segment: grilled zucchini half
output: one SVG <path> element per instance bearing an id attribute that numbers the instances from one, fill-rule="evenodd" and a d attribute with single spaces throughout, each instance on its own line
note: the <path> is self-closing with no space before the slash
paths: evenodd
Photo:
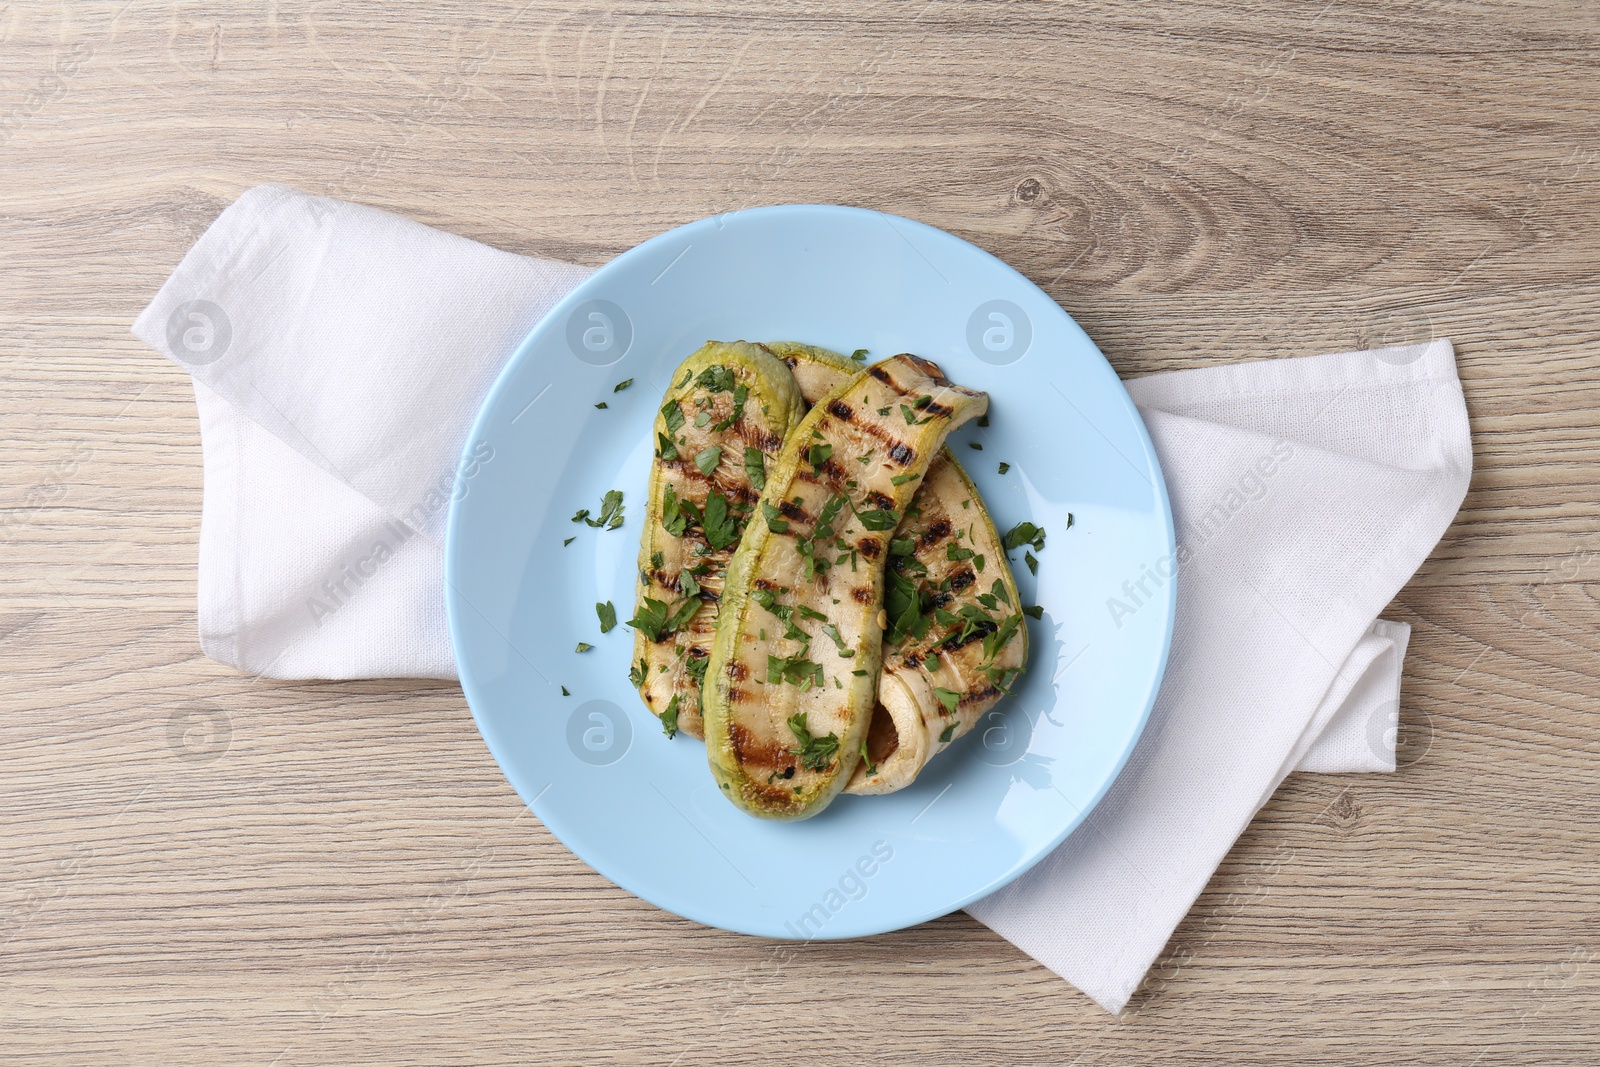
<path id="1" fill-rule="evenodd" d="M 791 371 L 764 347 L 742 342 L 707 342 L 678 367 L 654 423 L 655 454 L 649 479 L 646 521 L 640 547 L 638 600 L 633 620 L 634 652 L 630 676 L 647 707 L 662 720 L 664 733 L 701 736 L 701 686 L 712 641 L 726 567 L 755 508 L 767 468 L 803 411 L 803 403 Z"/>
<path id="2" fill-rule="evenodd" d="M 894 535 L 888 566 L 894 611 L 884 640 L 876 706 L 866 740 L 866 752 L 845 789 L 852 794 L 884 794 L 908 786 L 932 758 L 966 733 L 1003 695 L 1028 662 L 1028 631 L 1020 612 L 1020 595 L 999 535 L 974 485 L 948 448 L 940 448 Z M 850 359 L 826 349 L 788 341 L 766 345 L 793 373 L 805 401 L 811 405 L 859 368 Z M 919 609 L 914 616 L 906 612 L 913 596 Z M 939 619 L 956 620 L 940 626 Z"/>
<path id="3" fill-rule="evenodd" d="M 883 606 L 888 543 L 949 431 L 987 410 L 987 395 L 954 385 L 935 364 L 904 353 L 871 366 L 826 393 L 790 434 L 766 480 L 755 514 L 728 567 L 706 678 L 703 706 L 708 759 L 715 778 L 734 803 L 755 816 L 797 820 L 819 812 L 844 788 L 856 768 L 877 700 L 878 667 L 887 620 Z"/>

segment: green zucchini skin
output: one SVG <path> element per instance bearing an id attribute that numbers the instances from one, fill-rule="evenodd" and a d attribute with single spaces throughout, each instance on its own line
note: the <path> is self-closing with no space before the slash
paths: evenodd
<path id="1" fill-rule="evenodd" d="M 706 676 L 703 706 L 708 760 L 719 785 L 734 803 L 753 815 L 777 819 L 803 819 L 823 809 L 845 787 L 856 767 L 876 703 L 883 628 L 884 569 L 890 537 L 949 431 L 987 410 L 987 396 L 953 384 L 929 361 L 903 354 L 866 368 L 825 395 L 792 431 L 768 477 L 756 512 L 728 566 Z M 834 535 L 816 544 L 818 526 L 831 509 Z M 829 564 L 813 576 L 805 572 L 820 556 Z"/>
<path id="2" fill-rule="evenodd" d="M 884 638 L 876 707 L 867 737 L 868 759 L 859 763 L 844 791 L 854 794 L 883 794 L 907 787 L 929 761 L 970 730 L 1005 694 L 989 672 L 1025 668 L 1028 656 L 1028 633 L 1025 621 L 991 660 L 985 660 L 981 641 L 966 641 L 932 625 L 922 637 Z M 916 545 L 910 562 L 892 556 L 889 564 L 927 590 L 930 600 L 954 615 L 969 604 L 999 618 L 1021 609 L 1020 594 L 999 534 L 972 481 L 947 446 L 939 449 L 893 538 Z M 824 348 L 791 342 L 768 342 L 765 346 L 790 368 L 806 402 L 813 404 L 861 366 L 848 358 Z M 1007 593 L 992 612 L 978 598 L 992 593 L 997 579 Z M 954 711 L 936 696 L 935 688 L 960 695 Z M 952 544 L 958 556 L 970 552 L 967 558 L 950 561 Z"/>
<path id="3" fill-rule="evenodd" d="M 680 518 L 686 509 L 704 519 L 709 498 L 715 493 L 725 501 L 735 530 L 746 528 L 759 496 L 747 464 L 746 449 L 756 449 L 768 467 L 805 408 L 790 370 L 761 345 L 739 342 L 707 342 L 677 367 L 651 430 L 655 448 L 647 492 L 646 520 L 640 543 L 632 668 L 643 703 L 663 721 L 664 732 L 701 737 L 701 686 L 696 677 L 711 647 L 727 565 L 739 538 L 727 543 L 723 523 L 715 545 L 704 521 L 689 520 L 680 535 L 665 527 L 668 490 L 677 501 Z M 698 600 L 687 620 L 666 633 L 650 633 L 638 623 L 647 610 L 647 597 L 671 611 Z M 722 451 L 707 473 L 696 464 L 696 458 L 714 447 Z M 698 591 L 686 598 L 685 571 L 694 571 Z M 683 423 L 671 429 L 668 411 L 675 405 Z M 745 397 L 737 419 L 733 419 L 740 389 Z"/>

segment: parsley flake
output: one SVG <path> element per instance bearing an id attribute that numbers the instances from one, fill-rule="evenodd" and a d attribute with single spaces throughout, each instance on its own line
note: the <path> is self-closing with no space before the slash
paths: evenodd
<path id="1" fill-rule="evenodd" d="M 660 409 L 665 421 L 666 431 L 669 435 L 674 434 L 684 425 L 685 419 L 677 399 L 672 399 Z"/>
<path id="2" fill-rule="evenodd" d="M 722 446 L 714 445 L 703 450 L 697 454 L 694 460 L 695 467 L 704 475 L 710 477 L 716 469 L 720 461 L 722 453 Z"/>
<path id="3" fill-rule="evenodd" d="M 1045 540 L 1045 531 L 1031 522 L 1024 521 L 1019 523 L 1005 534 L 1002 542 L 1005 549 L 1009 551 L 1024 545 L 1030 545 L 1034 551 L 1042 551 Z"/>
<path id="4" fill-rule="evenodd" d="M 592 528 L 616 529 L 623 524 L 623 493 L 618 490 L 609 490 L 603 495 L 601 509 L 598 518 L 591 518 L 589 509 L 580 509 L 572 518 L 572 522 L 582 522 Z"/>
<path id="5" fill-rule="evenodd" d="M 596 609 L 602 634 L 607 633 L 616 626 L 617 621 L 615 608 L 611 600 L 603 603 L 596 603 Z"/>
<path id="6" fill-rule="evenodd" d="M 805 712 L 798 712 L 786 721 L 801 747 L 789 751 L 800 758 L 802 765 L 813 771 L 823 771 L 832 765 L 839 746 L 838 735 L 832 732 L 822 737 L 815 737 L 808 728 Z"/>
<path id="7" fill-rule="evenodd" d="M 765 457 L 761 451 L 752 447 L 745 447 L 744 452 L 744 469 L 751 486 L 758 492 L 762 491 L 766 484 Z"/>
<path id="8" fill-rule="evenodd" d="M 716 551 L 732 546 L 739 538 L 739 523 L 731 514 L 728 501 L 719 491 L 713 490 L 707 499 L 702 518 L 702 526 L 708 545 Z"/>
<path id="9" fill-rule="evenodd" d="M 680 630 L 690 621 L 701 605 L 698 597 L 687 597 L 677 604 L 669 607 L 668 603 L 645 596 L 629 624 L 653 642 Z"/>

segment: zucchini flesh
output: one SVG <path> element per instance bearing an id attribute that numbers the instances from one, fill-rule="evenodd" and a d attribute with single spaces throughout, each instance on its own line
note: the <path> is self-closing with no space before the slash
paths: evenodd
<path id="1" fill-rule="evenodd" d="M 851 780 L 877 701 L 878 670 L 886 619 L 882 602 L 890 538 L 949 431 L 987 410 L 987 396 L 953 384 L 930 362 L 903 353 L 863 370 L 824 395 L 791 433 L 768 477 L 755 515 L 728 567 L 702 700 L 708 759 L 719 785 L 736 805 L 757 816 L 784 819 L 804 818 L 824 808 Z"/>
<path id="2" fill-rule="evenodd" d="M 646 521 L 640 547 L 633 655 L 630 675 L 645 705 L 662 720 L 664 733 L 701 737 L 701 683 L 712 642 L 727 564 L 755 507 L 764 473 L 804 407 L 791 372 L 764 347 L 741 342 L 708 342 L 678 366 L 652 428 L 655 450 L 647 491 Z"/>
<path id="3" fill-rule="evenodd" d="M 974 485 L 947 447 L 940 448 L 890 543 L 911 551 L 891 554 L 888 564 L 891 582 L 900 580 L 900 593 L 918 597 L 918 607 L 961 620 L 957 626 L 940 626 L 936 615 L 917 636 L 918 626 L 892 627 L 884 639 L 876 705 L 866 739 L 867 751 L 845 788 L 853 794 L 883 794 L 908 786 L 931 759 L 964 734 L 998 702 L 1027 663 L 1028 634 L 1017 586 L 999 535 Z M 813 404 L 859 368 L 850 359 L 826 349 L 789 342 L 772 342 L 765 346 L 790 368 L 806 403 Z M 983 638 L 1001 633 L 986 646 Z"/>

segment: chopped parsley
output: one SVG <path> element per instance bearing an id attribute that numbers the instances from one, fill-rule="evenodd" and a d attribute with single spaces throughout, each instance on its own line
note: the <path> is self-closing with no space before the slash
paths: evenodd
<path id="1" fill-rule="evenodd" d="M 962 697 L 960 693 L 940 687 L 936 687 L 932 690 L 944 709 L 944 714 L 953 714 L 957 709 Z"/>
<path id="2" fill-rule="evenodd" d="M 707 499 L 701 522 L 708 545 L 715 550 L 721 550 L 734 544 L 739 538 L 739 525 L 737 520 L 731 513 L 727 499 L 718 491 L 713 490 Z"/>
<path id="3" fill-rule="evenodd" d="M 681 594 L 686 597 L 694 597 L 699 595 L 701 588 L 690 570 L 682 570 L 678 577 L 678 587 Z"/>
<path id="4" fill-rule="evenodd" d="M 627 388 L 633 384 L 634 379 L 630 378 L 617 384 L 614 388 L 614 393 L 620 392 Z"/>
<path id="5" fill-rule="evenodd" d="M 822 666 L 807 659 L 804 652 L 792 656 L 782 657 L 769 654 L 767 658 L 767 684 L 787 683 L 797 685 L 802 692 L 823 684 L 824 678 Z"/>
<path id="6" fill-rule="evenodd" d="M 676 537 L 683 537 L 691 521 L 697 518 L 697 512 L 692 503 L 678 497 L 673 486 L 669 483 L 665 488 L 663 496 L 662 525 L 667 532 Z"/>
<path id="7" fill-rule="evenodd" d="M 953 739 L 954 733 L 958 725 L 956 722 L 951 722 L 942 732 L 939 738 L 941 743 L 948 743 Z"/>
<path id="8" fill-rule="evenodd" d="M 587 643 L 581 641 L 577 643 L 575 650 L 576 653 L 582 653 L 590 650 L 593 646 Z"/>
<path id="9" fill-rule="evenodd" d="M 565 686 L 561 686 L 561 692 L 564 697 L 571 695 L 569 691 Z"/>
<path id="10" fill-rule="evenodd" d="M 766 485 L 765 456 L 761 451 L 752 447 L 745 447 L 744 452 L 744 469 L 752 487 L 758 492 L 762 491 Z"/>
<path id="11" fill-rule="evenodd" d="M 608 409 L 608 404 L 602 401 L 595 404 L 594 407 L 597 409 Z"/>
<path id="12" fill-rule="evenodd" d="M 820 471 L 831 457 L 833 452 L 833 445 L 824 442 L 811 445 L 808 450 L 807 457 L 812 467 Z"/>
<path id="13" fill-rule="evenodd" d="M 648 664 L 645 658 L 641 657 L 636 665 L 630 666 L 629 677 L 630 683 L 636 688 L 642 688 L 648 676 Z"/>
<path id="14" fill-rule="evenodd" d="M 733 373 L 726 365 L 716 364 L 707 367 L 699 373 L 694 384 L 705 388 L 712 393 L 733 391 L 735 384 L 735 378 Z"/>
<path id="15" fill-rule="evenodd" d="M 984 636 L 983 641 L 984 658 L 986 663 L 991 663 L 1000 650 L 1012 639 L 1021 625 L 1023 615 L 1007 615 L 996 630 Z"/>
<path id="16" fill-rule="evenodd" d="M 881 531 L 892 530 L 899 524 L 900 516 L 897 512 L 891 509 L 874 509 L 856 514 L 863 527 L 870 531 Z"/>
<path id="17" fill-rule="evenodd" d="M 735 386 L 733 390 L 733 406 L 729 416 L 723 420 L 719 420 L 711 429 L 715 432 L 721 432 L 726 430 L 736 423 L 742 418 L 748 396 L 748 388 L 742 383 Z"/>
<path id="18" fill-rule="evenodd" d="M 1022 608 L 1022 612 L 1029 617 L 1038 620 L 1042 618 L 1043 611 L 1042 606 L 1036 604 Z"/>
<path id="19" fill-rule="evenodd" d="M 1030 545 L 1035 552 L 1043 550 L 1045 539 L 1045 531 L 1031 522 L 1024 521 L 1019 523 L 1006 533 L 1003 538 L 1003 545 L 1006 550 L 1012 550 L 1023 545 Z"/>
<path id="20" fill-rule="evenodd" d="M 1007 474 L 1011 466 L 1009 463 L 1003 461 L 998 464 L 998 473 L 1001 475 Z"/>
<path id="21" fill-rule="evenodd" d="M 667 603 L 645 596 L 634 618 L 628 623 L 654 642 L 677 631 L 689 622 L 700 606 L 700 600 L 694 596 L 686 598 L 678 604 L 670 607 Z"/>
<path id="22" fill-rule="evenodd" d="M 856 652 L 847 646 L 836 626 L 830 622 L 826 622 L 821 628 L 822 632 L 834 642 L 841 658 L 853 658 Z"/>
<path id="23" fill-rule="evenodd" d="M 976 554 L 970 549 L 962 547 L 952 541 L 947 544 L 947 561 L 956 562 L 972 559 Z"/>
<path id="24" fill-rule="evenodd" d="M 983 450 L 983 445 L 978 442 L 969 442 L 968 447 L 974 450 Z"/>
<path id="25" fill-rule="evenodd" d="M 674 434 L 684 425 L 685 419 L 677 399 L 672 399 L 660 409 L 665 420 L 666 430 L 669 435 Z"/>
<path id="26" fill-rule="evenodd" d="M 678 730 L 678 724 L 680 695 L 675 693 L 660 716 L 663 732 L 669 739 L 674 738 Z"/>
<path id="27" fill-rule="evenodd" d="M 832 764 L 839 747 L 838 735 L 832 732 L 822 737 L 816 737 L 808 730 L 805 712 L 798 712 L 786 721 L 800 744 L 800 748 L 789 751 L 800 757 L 801 764 L 813 771 L 824 771 Z"/>
<path id="28" fill-rule="evenodd" d="M 697 454 L 694 460 L 695 467 L 704 475 L 710 477 L 716 469 L 720 461 L 722 453 L 722 446 L 714 445 L 703 450 Z"/>
<path id="29" fill-rule="evenodd" d="M 860 741 L 859 751 L 861 762 L 866 765 L 866 769 L 864 773 L 868 776 L 874 775 L 877 770 L 876 764 L 871 761 L 868 752 L 867 743 L 865 737 Z"/>
<path id="30" fill-rule="evenodd" d="M 761 506 L 764 518 L 770 531 L 774 533 L 782 534 L 788 531 L 789 525 L 787 520 L 780 518 L 780 512 L 778 508 L 769 502 L 763 502 Z"/>
<path id="31" fill-rule="evenodd" d="M 1027 551 L 1024 558 L 1029 570 L 1033 575 L 1037 576 L 1038 570 L 1038 560 L 1031 551 Z"/>
<path id="32" fill-rule="evenodd" d="M 919 476 L 916 472 L 912 472 L 891 476 L 891 482 L 894 486 L 898 486 L 915 479 Z"/>
<path id="33" fill-rule="evenodd" d="M 850 357 L 853 361 L 863 362 L 868 354 L 869 350 L 864 348 L 853 351 Z"/>
<path id="34" fill-rule="evenodd" d="M 674 462 L 680 457 L 676 445 L 666 434 L 658 432 L 658 454 L 663 462 Z"/>
<path id="35" fill-rule="evenodd" d="M 563 540 L 562 544 L 564 548 L 565 547 L 571 544 L 576 538 L 575 536 L 573 537 L 569 537 Z"/>
<path id="36" fill-rule="evenodd" d="M 595 604 L 602 634 L 607 633 L 616 626 L 617 621 L 615 607 L 611 601 Z"/>
<path id="37" fill-rule="evenodd" d="M 573 523 L 582 522 L 593 528 L 615 529 L 623 525 L 623 493 L 618 490 L 609 490 L 603 496 L 599 518 L 591 518 L 589 509 L 580 509 L 572 518 Z"/>

